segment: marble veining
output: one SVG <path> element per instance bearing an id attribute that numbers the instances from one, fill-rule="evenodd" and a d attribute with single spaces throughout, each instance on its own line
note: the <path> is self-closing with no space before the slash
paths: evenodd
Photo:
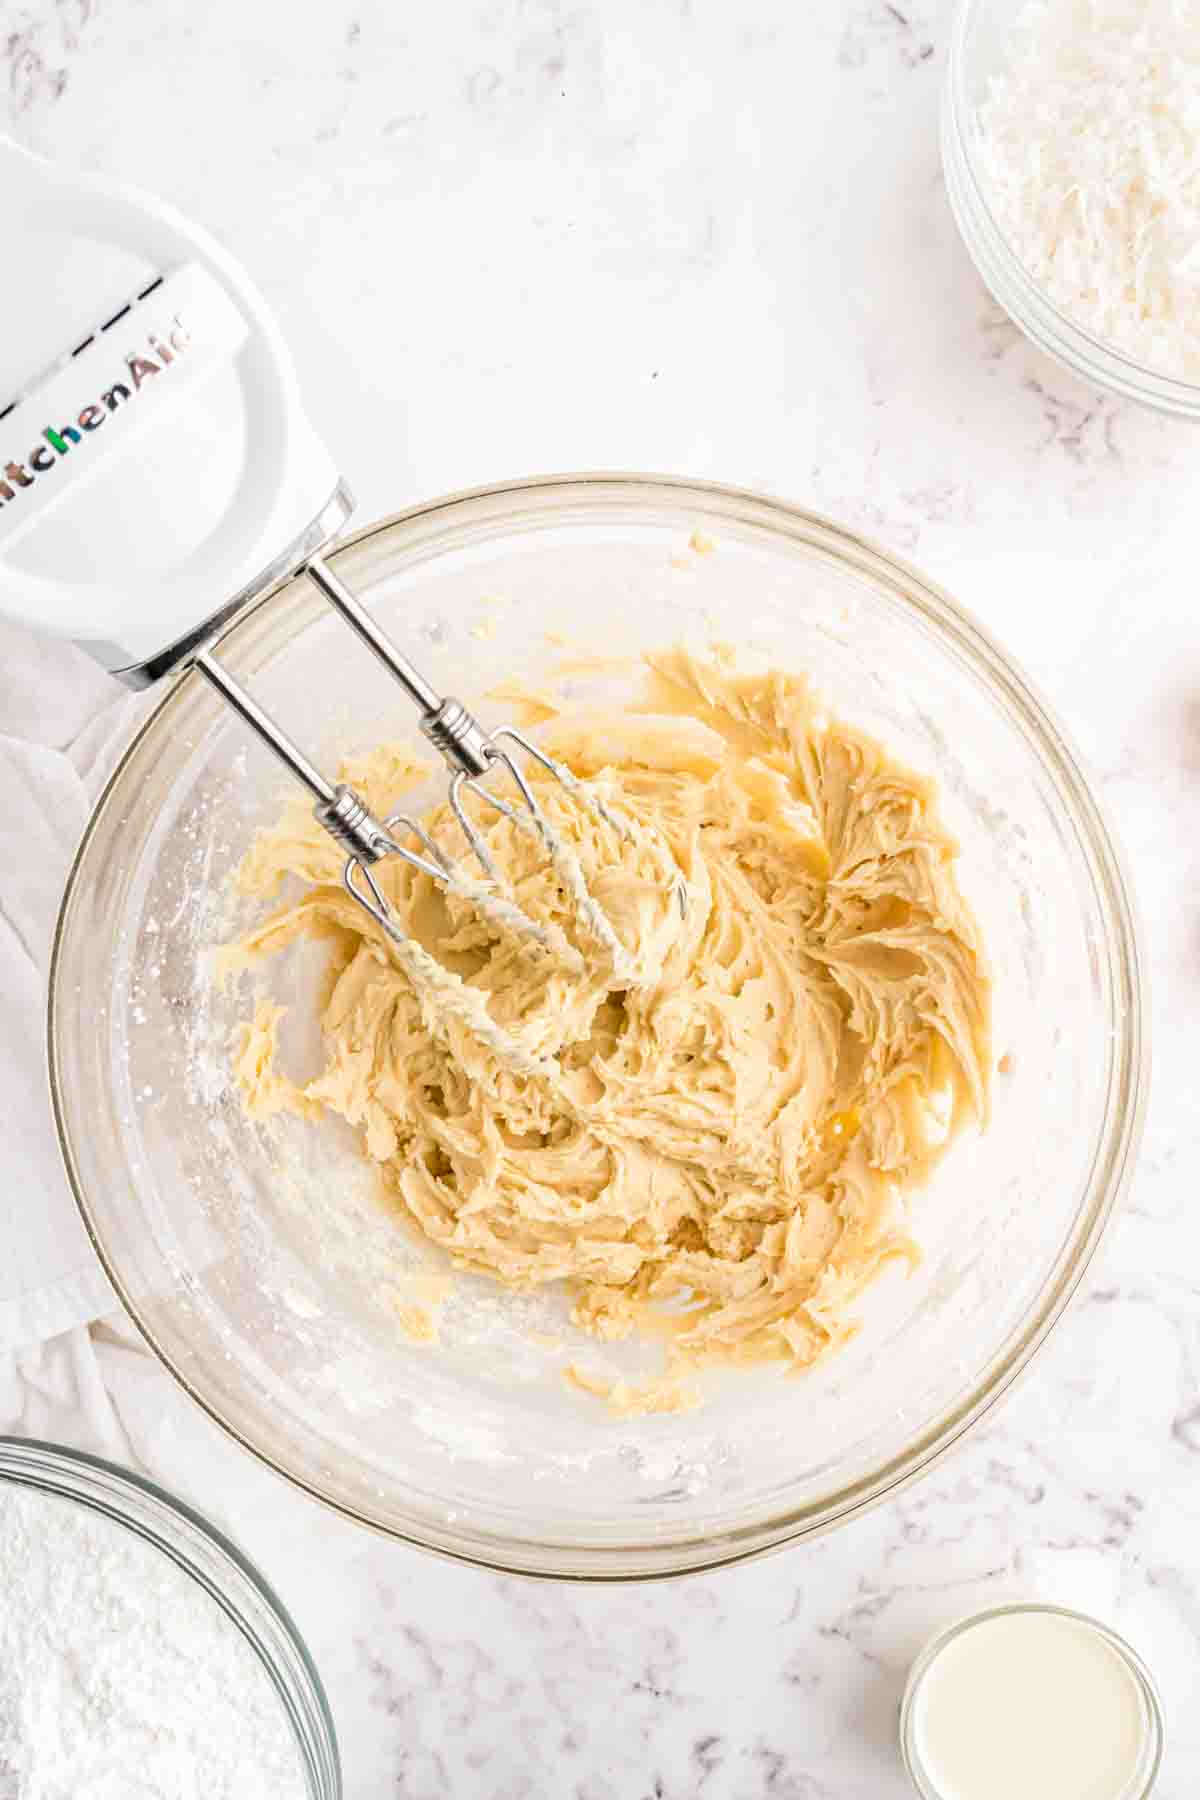
<path id="1" fill-rule="evenodd" d="M 1200 1002 L 1200 668 L 1194 545 L 1200 442 L 1190 428 L 1090 391 L 1029 346 L 982 289 L 957 239 L 940 179 L 936 117 L 948 5 L 770 0 L 450 0 L 436 8 L 357 0 L 296 7 L 287 0 L 0 0 L 0 127 L 46 153 L 156 189 L 214 228 L 258 275 L 291 340 L 316 422 L 372 516 L 440 491 L 521 472 L 591 466 L 660 468 L 758 485 L 808 502 L 912 557 L 965 601 L 1022 659 L 1083 745 L 1137 875 L 1151 975 L 1156 1071 L 1143 1152 L 1127 1207 L 1079 1299 L 1013 1397 L 920 1484 L 817 1544 L 739 1570 L 636 1590 L 539 1586 L 442 1564 L 348 1529 L 281 1487 L 189 1413 L 174 1416 L 175 1483 L 224 1516 L 292 1604 L 332 1693 L 352 1800 L 693 1800 L 898 1800 L 908 1790 L 895 1753 L 895 1710 L 909 1660 L 927 1634 L 970 1606 L 1033 1594 L 1098 1610 L 1134 1638 L 1162 1680 L 1171 1738 L 1160 1794 L 1186 1800 L 1200 1781 L 1200 1222 L 1194 1187 L 1200 1141 L 1194 1022 Z"/>

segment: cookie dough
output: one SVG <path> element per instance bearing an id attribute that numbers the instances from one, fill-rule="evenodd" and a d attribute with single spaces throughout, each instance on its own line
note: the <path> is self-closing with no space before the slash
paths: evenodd
<path id="1" fill-rule="evenodd" d="M 520 907 L 548 928 L 549 948 L 525 943 L 396 858 L 376 870 L 405 931 L 525 1060 L 521 1070 L 487 1043 L 462 1007 L 448 1012 L 340 885 L 341 858 L 298 797 L 252 847 L 238 875 L 245 893 L 285 901 L 222 959 L 226 970 L 258 964 L 303 933 L 326 938 L 332 957 L 323 1021 L 326 1068 L 302 1087 L 277 1066 L 278 996 L 264 998 L 234 1044 L 236 1075 L 250 1113 L 336 1114 L 352 1124 L 402 1216 L 454 1261 L 516 1289 L 570 1283 L 575 1324 L 602 1340 L 642 1331 L 666 1341 L 666 1373 L 647 1398 L 623 1387 L 615 1400 L 629 1410 L 682 1405 L 680 1379 L 710 1361 L 813 1363 L 854 1331 L 854 1300 L 889 1259 L 916 1260 L 907 1204 L 963 1120 L 987 1121 L 989 989 L 979 932 L 955 880 L 956 846 L 939 821 L 933 784 L 897 764 L 871 739 L 828 716 L 802 675 L 738 673 L 729 655 L 701 661 L 678 648 L 647 658 L 647 691 L 637 710 L 605 719 L 550 718 L 543 739 L 636 828 L 633 842 L 543 779 L 537 792 L 626 951 L 622 969 L 581 923 L 539 845 L 500 817 L 488 829 L 490 849 Z M 390 746 L 347 764 L 342 773 L 381 812 L 429 774 L 402 748 Z M 457 857 L 462 844 L 444 807 L 425 822 Z M 577 1386 L 606 1388 L 573 1365 Z"/>

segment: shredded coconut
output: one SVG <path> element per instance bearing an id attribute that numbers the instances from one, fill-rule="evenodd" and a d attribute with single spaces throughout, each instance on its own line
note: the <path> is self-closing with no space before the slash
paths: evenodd
<path id="1" fill-rule="evenodd" d="M 194 1580 L 154 1546 L 80 1504 L 20 1487 L 0 1485 L 0 1795 L 5 1800 L 303 1800 L 308 1791 L 296 1743 L 270 1679 L 239 1630 Z"/>
<path id="2" fill-rule="evenodd" d="M 1019 13 L 1001 69 L 991 78 L 979 112 L 991 205 L 1012 247 L 1048 299 L 1086 330 L 1146 366 L 1183 379 L 1200 379 L 1200 0 L 1035 0 Z"/>

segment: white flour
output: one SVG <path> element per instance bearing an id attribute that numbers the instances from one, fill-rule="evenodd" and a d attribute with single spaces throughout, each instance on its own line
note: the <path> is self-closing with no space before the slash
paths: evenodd
<path id="1" fill-rule="evenodd" d="M 0 1800 L 304 1800 L 307 1790 L 298 1749 L 278 1696 L 248 1642 L 208 1595 L 165 1554 L 82 1505 L 20 1487 L 0 1485 Z"/>

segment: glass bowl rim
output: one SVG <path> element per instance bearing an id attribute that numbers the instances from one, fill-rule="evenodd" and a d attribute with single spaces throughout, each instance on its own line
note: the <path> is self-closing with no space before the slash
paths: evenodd
<path id="1" fill-rule="evenodd" d="M 287 1721 L 308 1784 L 315 1781 L 320 1800 L 341 1800 L 342 1775 L 338 1740 L 327 1693 L 308 1646 L 287 1607 L 259 1569 L 227 1534 L 194 1506 L 141 1472 L 72 1446 L 44 1439 L 0 1432 L 0 1486 L 23 1487 L 82 1506 L 122 1527 L 166 1556 L 217 1605 L 251 1647 L 269 1681 Z M 285 1670 L 236 1597 L 215 1574 L 201 1569 L 189 1553 L 196 1539 L 216 1555 L 217 1564 L 229 1563 L 238 1579 L 246 1583 L 276 1623 L 296 1658 L 296 1670 Z M 300 1690 L 327 1754 L 327 1766 L 314 1769 L 310 1746 L 302 1740 L 287 1690 Z M 165 1515 L 170 1528 L 162 1528 L 145 1513 Z M 183 1546 L 171 1539 L 181 1532 Z"/>
<path id="2" fill-rule="evenodd" d="M 899 1738 L 905 1770 L 922 1800 L 943 1800 L 927 1774 L 915 1740 L 915 1710 L 925 1678 L 945 1647 L 962 1635 L 994 1618 L 1033 1613 L 1068 1619 L 1090 1628 L 1110 1646 L 1134 1677 L 1146 1706 L 1152 1752 L 1144 1783 L 1130 1800 L 1149 1800 L 1160 1770 L 1166 1741 L 1165 1713 L 1157 1684 L 1145 1660 L 1119 1632 L 1095 1615 L 1049 1602 L 1023 1601 L 996 1604 L 958 1619 L 934 1635 L 920 1650 L 910 1669 L 899 1708 Z"/>
<path id="3" fill-rule="evenodd" d="M 383 1522 L 322 1489 L 260 1447 L 204 1396 L 142 1318 L 101 1238 L 74 1153 L 59 1055 L 57 1008 L 72 911 L 86 859 L 119 793 L 125 772 L 151 730 L 162 729 L 184 684 L 201 679 L 190 672 L 168 688 L 126 745 L 92 810 L 69 871 L 55 927 L 48 980 L 47 1042 L 52 1108 L 67 1177 L 85 1228 L 115 1291 L 149 1346 L 188 1395 L 231 1437 L 274 1472 L 339 1515 L 393 1540 L 457 1561 L 502 1573 L 593 1583 L 664 1579 L 735 1564 L 824 1533 L 883 1502 L 933 1466 L 1007 1393 L 1058 1321 L 1083 1278 L 1129 1178 L 1141 1133 L 1148 1088 L 1148 998 L 1136 907 L 1121 853 L 1068 739 L 1028 680 L 984 629 L 939 587 L 903 559 L 818 513 L 754 490 L 682 476 L 623 471 L 589 471 L 526 477 L 468 488 L 386 515 L 345 536 L 326 557 L 334 561 L 379 536 L 483 503 L 508 502 L 502 525 L 509 536 L 539 521 L 538 503 L 586 496 L 687 505 L 718 529 L 720 516 L 767 527 L 870 577 L 963 655 L 997 701 L 1016 713 L 1041 762 L 1071 799 L 1071 826 L 1095 887 L 1103 892 L 1103 917 L 1119 1000 L 1114 1041 L 1121 1056 L 1112 1072 L 1096 1147 L 1072 1233 L 1036 1303 L 972 1384 L 970 1394 L 923 1429 L 918 1438 L 839 1492 L 728 1530 L 584 1547 L 550 1536 L 513 1539 L 466 1525 L 455 1537 Z M 243 610 L 222 636 L 234 636 L 290 589 L 298 578 L 288 576 Z"/>
<path id="4" fill-rule="evenodd" d="M 970 124 L 973 105 L 968 89 L 968 37 L 972 21 L 986 0 L 958 0 L 951 24 L 941 108 L 941 149 L 949 204 L 967 251 L 986 287 L 1021 331 L 1038 347 L 1075 373 L 1118 395 L 1177 417 L 1200 420 L 1200 384 L 1151 368 L 1085 328 L 1055 304 L 1029 274 L 996 217 L 976 161 Z"/>

